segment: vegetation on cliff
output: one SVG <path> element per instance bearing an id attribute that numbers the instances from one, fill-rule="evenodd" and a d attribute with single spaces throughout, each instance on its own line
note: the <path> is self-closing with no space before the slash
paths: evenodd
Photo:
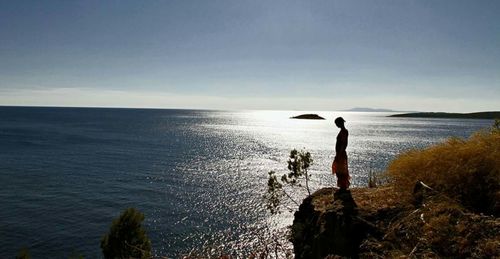
<path id="1" fill-rule="evenodd" d="M 133 208 L 125 209 L 120 216 L 113 221 L 108 234 L 104 235 L 101 242 L 101 247 L 105 258 L 151 258 L 151 243 L 141 222 L 144 220 L 144 214 Z"/>
<path id="2" fill-rule="evenodd" d="M 500 131 L 497 124 L 489 131 L 481 131 L 474 134 L 467 140 L 452 137 L 443 143 L 421 150 L 413 150 L 402 154 L 392 161 L 388 167 L 387 172 L 393 181 L 394 185 L 404 198 L 409 198 L 413 187 L 417 181 L 422 181 L 437 191 L 457 200 L 460 204 L 473 211 L 499 216 L 500 210 L 500 167 Z"/>
<path id="3" fill-rule="evenodd" d="M 267 209 L 273 214 L 280 213 L 281 207 L 286 207 L 291 212 L 297 209 L 288 206 L 283 202 L 283 198 L 285 197 L 298 207 L 301 204 L 297 201 L 287 192 L 286 187 L 291 188 L 296 192 L 298 188 L 307 190 L 308 195 L 311 195 L 311 190 L 309 186 L 310 176 L 308 170 L 313 161 L 310 153 L 303 150 L 299 151 L 293 149 L 290 153 L 287 163 L 288 173 L 282 175 L 279 181 L 275 171 L 269 171 L 268 188 L 263 198 L 265 199 Z"/>
<path id="4" fill-rule="evenodd" d="M 491 258 L 500 258 L 500 220 L 498 216 L 500 185 L 500 121 L 497 120 L 491 130 L 478 132 L 466 140 L 452 138 L 445 142 L 425 149 L 409 151 L 397 157 L 389 166 L 386 173 L 390 182 L 376 188 L 355 188 L 351 190 L 354 201 L 350 202 L 340 199 L 332 199 L 333 190 L 326 188 L 318 191 L 304 200 L 295 216 L 292 239 L 297 258 L 321 258 L 328 254 L 366 258 Z M 360 247 L 350 248 L 339 244 L 356 244 Z M 356 208 L 348 212 L 344 209 L 346 205 Z M 357 235 L 350 234 L 351 229 L 356 229 Z"/>
<path id="5" fill-rule="evenodd" d="M 365 251 L 376 251 L 381 257 L 401 255 L 421 257 L 431 257 L 488 258 L 500 256 L 500 223 L 499 215 L 500 187 L 500 121 L 497 120 L 491 130 L 477 132 L 467 140 L 452 138 L 443 143 L 421 150 L 413 150 L 400 155 L 388 166 L 387 172 L 391 180 L 392 191 L 399 199 L 397 207 L 401 208 L 401 212 L 388 223 L 384 230 L 385 234 L 383 239 L 371 239 L 372 245 L 367 240 Z M 425 184 L 414 185 L 416 182 Z"/>

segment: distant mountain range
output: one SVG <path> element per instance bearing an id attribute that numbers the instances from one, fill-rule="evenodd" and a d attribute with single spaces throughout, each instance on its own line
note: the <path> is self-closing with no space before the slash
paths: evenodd
<path id="1" fill-rule="evenodd" d="M 399 111 L 388 109 L 371 108 L 361 107 L 357 107 L 346 110 L 342 110 L 344 111 L 359 112 L 416 112 L 414 111 Z"/>

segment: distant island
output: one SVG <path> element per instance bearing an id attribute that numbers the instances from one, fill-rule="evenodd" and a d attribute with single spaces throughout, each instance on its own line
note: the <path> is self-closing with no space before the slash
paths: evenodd
<path id="1" fill-rule="evenodd" d="M 435 112 L 426 112 L 410 113 L 398 114 L 387 116 L 390 117 L 400 117 L 423 118 L 444 118 L 467 119 L 493 119 L 500 118 L 500 111 L 490 111 L 486 112 L 464 113 L 457 113 Z"/>
<path id="2" fill-rule="evenodd" d="M 409 111 L 398 111 L 389 109 L 373 108 L 360 107 L 357 107 L 346 110 L 342 110 L 344 111 L 355 112 L 411 112 Z"/>
<path id="3" fill-rule="evenodd" d="M 301 114 L 303 115 L 300 115 L 296 116 L 290 118 L 292 119 L 305 119 L 320 120 L 324 120 L 326 119 L 316 114 Z"/>

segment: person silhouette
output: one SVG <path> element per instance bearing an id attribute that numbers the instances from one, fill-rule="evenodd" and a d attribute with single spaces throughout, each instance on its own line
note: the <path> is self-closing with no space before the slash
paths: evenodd
<path id="1" fill-rule="evenodd" d="M 337 185 L 341 190 L 345 190 L 349 188 L 350 182 L 349 183 L 350 178 L 348 170 L 348 165 L 346 149 L 348 144 L 348 132 L 344 125 L 345 121 L 342 117 L 335 118 L 335 125 L 341 130 L 337 136 L 335 148 L 336 155 L 332 164 L 332 174 L 337 175 Z"/>

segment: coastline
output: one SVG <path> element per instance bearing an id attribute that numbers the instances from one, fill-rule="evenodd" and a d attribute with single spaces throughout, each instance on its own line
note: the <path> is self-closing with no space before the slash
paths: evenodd
<path id="1" fill-rule="evenodd" d="M 500 111 L 488 111 L 486 112 L 464 113 L 457 113 L 435 112 L 427 112 L 409 113 L 389 115 L 388 117 L 396 117 L 419 118 L 438 118 L 461 119 L 495 119 L 500 118 Z"/>

